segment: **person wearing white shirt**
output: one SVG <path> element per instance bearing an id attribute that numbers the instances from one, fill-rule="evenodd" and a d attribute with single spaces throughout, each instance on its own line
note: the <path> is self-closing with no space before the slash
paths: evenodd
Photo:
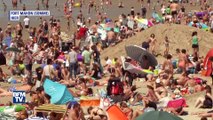
<path id="1" fill-rule="evenodd" d="M 33 48 L 32 52 L 35 53 L 38 51 L 38 44 L 36 42 L 33 44 Z"/>
<path id="2" fill-rule="evenodd" d="M 24 24 L 25 28 L 29 29 L 27 28 L 29 28 L 30 20 L 26 15 L 23 21 L 24 21 Z"/>

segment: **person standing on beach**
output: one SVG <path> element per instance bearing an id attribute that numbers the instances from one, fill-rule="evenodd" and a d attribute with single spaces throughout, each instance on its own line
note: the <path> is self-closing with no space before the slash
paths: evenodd
<path id="1" fill-rule="evenodd" d="M 27 5 L 23 4 L 23 11 L 26 11 L 26 6 Z"/>
<path id="2" fill-rule="evenodd" d="M 74 78 L 76 78 L 77 72 L 77 68 L 78 64 L 77 61 L 78 63 L 77 58 L 77 51 L 76 53 L 75 48 L 71 48 L 71 52 L 70 50 L 68 58 L 70 70 L 70 77 L 72 80 L 74 74 Z"/>
<path id="3" fill-rule="evenodd" d="M 107 34 L 107 38 L 108 46 L 113 45 L 111 46 L 115 45 L 115 37 L 116 39 L 115 33 L 113 27 Z"/>
<path id="4" fill-rule="evenodd" d="M 169 53 L 169 40 L 167 36 L 165 37 L 164 46 L 165 44 L 164 56 L 167 56 Z"/>
<path id="5" fill-rule="evenodd" d="M 150 6 L 151 0 L 147 0 L 147 5 L 150 10 Z"/>
<path id="6" fill-rule="evenodd" d="M 0 47 L 1 49 L 3 45 L 2 44 L 2 43 L 4 39 L 4 34 L 2 28 L 0 28 Z"/>
<path id="7" fill-rule="evenodd" d="M 172 19 L 173 23 L 175 23 L 177 18 L 179 6 L 177 2 L 175 1 L 173 1 L 170 5 L 171 13 L 173 20 Z"/>
<path id="8" fill-rule="evenodd" d="M 155 48 L 156 42 L 157 41 L 155 37 L 155 34 L 151 34 L 149 39 L 151 40 L 150 45 L 151 51 L 150 51 L 154 56 L 155 52 Z"/>
<path id="9" fill-rule="evenodd" d="M 199 49 L 199 43 L 198 45 L 199 40 L 197 35 L 199 34 L 195 31 L 192 33 L 192 44 L 193 54 L 194 58 L 195 56 L 199 57 L 199 53 L 198 55 Z"/>
<path id="10" fill-rule="evenodd" d="M 24 19 L 23 22 L 24 20 L 24 25 L 26 29 L 28 29 L 30 24 L 30 20 L 26 15 Z"/>
<path id="11" fill-rule="evenodd" d="M 49 5 L 49 0 L 46 0 L 45 5 L 45 6 L 48 11 Z"/>
<path id="12" fill-rule="evenodd" d="M 6 12 L 7 8 L 7 4 L 6 6 L 5 2 L 3 2 L 4 12 Z"/>
<path id="13" fill-rule="evenodd" d="M 146 18 L 147 9 L 146 8 L 144 5 L 141 5 L 141 14 L 143 18 Z"/>
<path id="14" fill-rule="evenodd" d="M 17 3 L 18 5 L 17 1 L 18 0 L 12 0 L 13 9 L 17 9 Z"/>
<path id="15" fill-rule="evenodd" d="M 187 59 L 186 50 L 184 49 L 182 49 L 180 54 L 179 55 L 178 66 L 182 73 L 186 73 L 186 72 L 187 62 L 188 64 Z"/>
<path id="16" fill-rule="evenodd" d="M 131 12 L 129 13 L 133 16 L 135 16 L 135 14 L 134 7 L 131 7 Z"/>

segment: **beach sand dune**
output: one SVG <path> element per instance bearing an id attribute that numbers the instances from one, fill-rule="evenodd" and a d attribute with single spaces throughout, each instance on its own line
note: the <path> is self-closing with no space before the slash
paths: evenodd
<path id="1" fill-rule="evenodd" d="M 213 34 L 209 32 L 195 28 L 184 25 L 180 25 L 170 24 L 172 25 L 166 24 L 160 24 L 152 27 L 143 31 L 128 39 L 122 40 L 124 41 L 120 43 L 114 47 L 110 47 L 104 50 L 102 56 L 100 57 L 105 58 L 106 56 L 110 56 L 110 58 L 118 57 L 122 55 L 126 55 L 125 50 L 125 46 L 130 45 L 137 45 L 141 46 L 142 42 L 147 40 L 152 33 L 156 34 L 157 44 L 155 51 L 158 53 L 163 54 L 164 48 L 165 50 L 164 40 L 165 36 L 167 36 L 170 42 L 170 53 L 174 55 L 175 51 L 177 48 L 182 49 L 187 49 L 188 53 L 192 55 L 191 40 L 192 39 L 191 35 L 193 31 L 197 31 L 198 33 L 198 37 L 200 40 L 199 44 L 200 50 L 199 55 L 205 57 L 206 53 L 213 47 Z M 160 59 L 161 57 L 157 58 Z M 113 53 L 112 51 L 113 49 Z"/>

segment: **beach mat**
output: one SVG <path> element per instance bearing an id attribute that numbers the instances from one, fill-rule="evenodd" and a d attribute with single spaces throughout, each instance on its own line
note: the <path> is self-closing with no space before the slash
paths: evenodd
<path id="1" fill-rule="evenodd" d="M 49 104 L 46 104 L 42 105 L 34 109 L 38 112 L 50 112 L 61 113 L 65 113 L 66 111 L 66 106 L 64 105 L 59 105 Z"/>
<path id="2" fill-rule="evenodd" d="M 119 109 L 121 108 L 119 108 L 115 105 L 110 106 L 107 110 L 106 110 L 108 114 L 109 118 L 109 120 L 128 120 L 128 119 L 124 113 Z"/>
<path id="3" fill-rule="evenodd" d="M 91 99 L 87 100 L 80 100 L 80 103 L 81 107 L 85 107 L 94 106 L 100 106 L 100 99 Z"/>

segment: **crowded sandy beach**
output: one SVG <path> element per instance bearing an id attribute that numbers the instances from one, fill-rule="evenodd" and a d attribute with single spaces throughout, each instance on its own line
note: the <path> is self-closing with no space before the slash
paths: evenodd
<path id="1" fill-rule="evenodd" d="M 0 0 L 0 120 L 213 120 L 213 98 L 212 94 L 213 76 L 213 0 L 9 0 Z M 24 11 L 33 11 L 45 13 L 41 11 L 49 11 L 51 15 L 45 16 L 20 16 L 20 19 L 16 21 L 9 20 L 11 10 Z"/>

